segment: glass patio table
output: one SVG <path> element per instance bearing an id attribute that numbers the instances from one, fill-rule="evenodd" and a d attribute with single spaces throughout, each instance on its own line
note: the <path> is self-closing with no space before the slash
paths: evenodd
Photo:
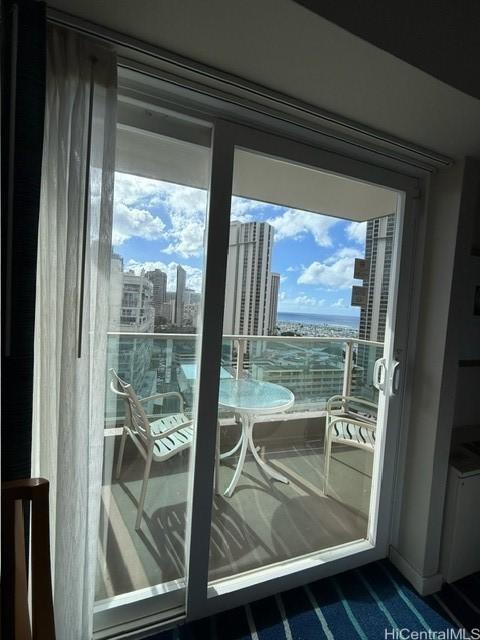
<path id="1" fill-rule="evenodd" d="M 241 436 L 236 446 L 232 450 L 220 455 L 221 460 L 232 455 L 240 448 L 239 460 L 232 479 L 224 494 L 227 498 L 232 495 L 238 482 L 244 466 L 247 449 L 251 451 L 255 460 L 267 475 L 274 479 L 284 483 L 288 483 L 288 479 L 270 466 L 267 462 L 260 457 L 253 441 L 253 431 L 256 415 L 269 415 L 285 411 L 294 404 L 294 394 L 288 389 L 279 385 L 250 378 L 240 379 L 220 379 L 219 398 L 219 406 L 234 411 L 241 418 L 242 430 Z"/>

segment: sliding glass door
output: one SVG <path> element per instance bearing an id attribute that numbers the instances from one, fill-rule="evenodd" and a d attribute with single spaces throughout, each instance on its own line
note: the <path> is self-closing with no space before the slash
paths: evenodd
<path id="1" fill-rule="evenodd" d="M 108 363 L 105 382 L 106 402 L 103 479 L 96 596 L 96 609 L 99 620 L 113 608 L 120 613 L 122 605 L 155 597 L 162 609 L 184 608 L 186 571 L 185 548 L 187 525 L 190 461 L 196 421 L 196 367 L 201 330 L 202 292 L 211 131 L 210 125 L 183 119 L 172 113 L 148 110 L 141 105 L 124 102 L 120 104 L 120 121 L 117 129 L 115 182 L 109 308 Z"/>
<path id="2" fill-rule="evenodd" d="M 209 573 L 210 584 L 215 585 L 235 576 L 369 538 L 373 460 L 384 425 L 384 407 L 379 407 L 380 393 L 372 372 L 385 355 L 384 345 L 396 233 L 398 226 L 398 193 L 280 158 L 236 147 L 234 152 L 233 193 L 230 215 L 223 326 L 223 346 L 220 370 L 218 447 L 220 456 L 217 493 L 213 502 Z"/>
<path id="3" fill-rule="evenodd" d="M 413 234 L 410 203 L 416 180 L 275 135 L 216 119 L 213 114 L 167 109 L 159 97 L 145 105 L 136 94 L 120 102 L 110 298 L 109 367 L 106 377 L 105 453 L 95 619 L 99 630 L 147 616 L 200 616 L 387 555 L 395 453 L 402 406 L 403 379 L 395 356 L 406 351 L 405 309 Z"/>

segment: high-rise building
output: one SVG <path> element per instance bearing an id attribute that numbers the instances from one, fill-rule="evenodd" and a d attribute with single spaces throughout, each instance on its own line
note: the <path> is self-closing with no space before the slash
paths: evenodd
<path id="1" fill-rule="evenodd" d="M 363 284 L 366 289 L 366 295 L 365 302 L 361 307 L 359 331 L 359 337 L 363 339 L 383 342 L 385 335 L 386 320 L 389 292 L 395 222 L 395 215 L 369 220 L 367 224 L 365 250 L 365 257 L 368 267 L 368 277 L 364 279 Z"/>
<path id="2" fill-rule="evenodd" d="M 109 331 L 118 332 L 122 335 L 109 338 L 108 345 L 108 366 L 114 368 L 120 376 L 132 384 L 139 396 L 149 396 L 156 390 L 156 375 L 152 367 L 151 362 L 153 351 L 153 340 L 135 337 L 137 333 L 152 333 L 154 329 L 154 309 L 153 304 L 154 286 L 149 278 L 145 274 L 137 275 L 132 272 L 123 272 L 123 259 L 117 254 L 113 254 L 111 262 L 111 273 L 109 311 Z M 109 395 L 107 411 L 115 414 L 118 408 L 116 399 Z"/>
<path id="3" fill-rule="evenodd" d="M 153 285 L 149 279 L 143 274 L 138 276 L 132 272 L 123 272 L 122 302 L 120 318 L 120 330 L 124 332 L 134 332 L 149 333 L 153 332 L 154 324 L 153 289 Z"/>
<path id="4" fill-rule="evenodd" d="M 167 279 L 167 274 L 159 269 L 157 269 L 145 273 L 146 277 L 153 283 L 153 295 L 152 300 L 155 313 L 155 328 L 157 331 L 157 326 L 164 317 L 163 310 L 164 312 L 164 305 L 166 301 Z"/>
<path id="5" fill-rule="evenodd" d="M 184 299 L 184 304 L 191 304 L 200 303 L 201 299 L 201 294 L 189 288 L 185 288 Z"/>
<path id="6" fill-rule="evenodd" d="M 197 327 L 199 311 L 200 313 L 200 304 L 197 302 L 193 302 L 191 303 L 186 303 L 184 306 L 184 322 L 185 326 Z"/>
<path id="7" fill-rule="evenodd" d="M 160 327 L 164 324 L 173 324 L 174 320 L 174 312 L 175 308 L 174 301 L 171 300 L 160 304 L 158 308 L 158 316 L 156 311 L 156 323 Z"/>
<path id="8" fill-rule="evenodd" d="M 177 264 L 176 290 L 175 299 L 174 324 L 178 326 L 183 326 L 183 319 L 185 299 L 186 279 L 186 272 L 184 268 Z"/>
<path id="9" fill-rule="evenodd" d="M 280 274 L 276 273 L 270 273 L 270 303 L 269 314 L 268 331 L 269 335 L 274 335 L 276 327 L 278 306 L 278 301 L 280 282 Z"/>
<path id="10" fill-rule="evenodd" d="M 120 255 L 113 253 L 111 260 L 109 296 L 109 331 L 125 333 L 148 333 L 153 332 L 154 311 L 153 302 L 153 284 L 145 274 L 137 275 L 131 271 L 123 272 L 123 260 Z"/>
<path id="11" fill-rule="evenodd" d="M 115 332 L 120 331 L 120 325 L 123 291 L 123 271 L 124 267 L 123 258 L 118 254 L 112 252 L 110 271 L 109 298 L 109 331 Z"/>
<path id="12" fill-rule="evenodd" d="M 248 335 L 265 335 L 269 333 L 271 310 L 271 266 L 274 230 L 272 226 L 265 222 L 255 222 L 241 223 L 235 220 L 230 227 L 229 250 L 227 264 L 224 321 L 223 329 L 225 334 Z"/>
<path id="13" fill-rule="evenodd" d="M 359 339 L 383 342 L 385 337 L 392 259 L 393 244 L 395 229 L 395 215 L 368 220 L 366 233 L 365 252 L 365 276 L 363 282 L 364 293 L 362 297 L 359 328 Z M 368 397 L 373 385 L 373 370 L 376 358 L 380 357 L 380 351 L 372 346 L 359 344 L 357 353 L 356 362 L 360 372 L 357 381 L 358 387 L 356 393 Z"/>

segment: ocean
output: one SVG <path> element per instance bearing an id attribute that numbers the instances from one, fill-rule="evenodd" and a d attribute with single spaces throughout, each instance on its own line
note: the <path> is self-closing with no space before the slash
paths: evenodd
<path id="1" fill-rule="evenodd" d="M 358 330 L 359 326 L 359 317 L 355 316 L 330 315 L 324 314 L 306 314 L 283 312 L 277 312 L 277 321 L 315 325 L 322 325 L 324 324 L 336 326 L 352 328 Z"/>

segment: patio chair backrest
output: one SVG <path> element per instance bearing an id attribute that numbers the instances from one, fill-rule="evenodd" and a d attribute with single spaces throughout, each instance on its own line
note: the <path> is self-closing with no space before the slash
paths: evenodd
<path id="1" fill-rule="evenodd" d="M 146 414 L 134 390 L 131 385 L 118 376 L 117 372 L 113 369 L 109 369 L 112 378 L 111 387 L 112 391 L 117 395 L 123 398 L 125 403 L 127 423 L 126 425 L 134 435 L 137 435 L 145 444 L 152 439 L 150 423 Z"/>
<path id="2" fill-rule="evenodd" d="M 376 404 L 362 397 L 346 396 L 337 395 L 330 398 L 327 402 L 327 413 L 333 415 L 340 413 L 356 416 L 361 420 L 363 416 L 370 421 L 376 421 L 378 409 Z"/>

